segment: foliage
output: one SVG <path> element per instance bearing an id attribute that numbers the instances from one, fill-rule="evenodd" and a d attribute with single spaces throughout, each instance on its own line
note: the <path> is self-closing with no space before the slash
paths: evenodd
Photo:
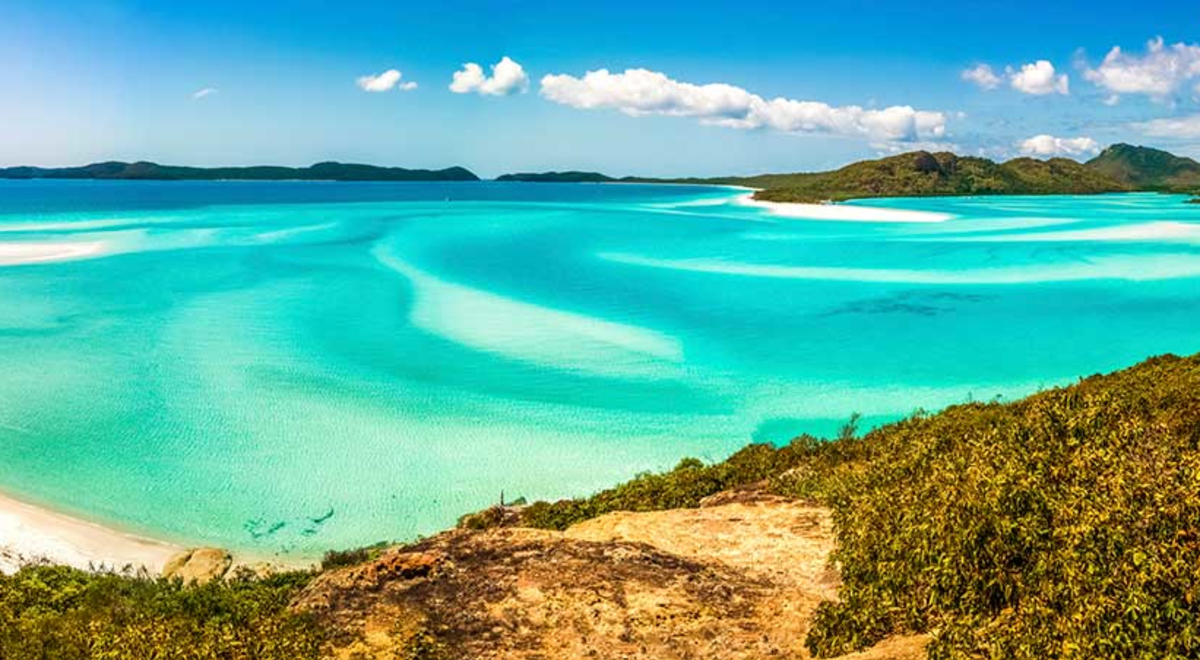
<path id="1" fill-rule="evenodd" d="M 347 550 L 329 550 L 323 555 L 321 566 L 322 571 L 365 563 L 377 559 L 390 544 L 386 542 L 380 542 L 375 544 Z"/>
<path id="2" fill-rule="evenodd" d="M 1200 163 L 1190 158 L 1177 156 L 1162 150 L 1125 144 L 1116 144 L 1107 148 L 1096 157 L 1086 163 L 1087 167 L 1142 190 L 1193 191 L 1200 188 Z"/>
<path id="3" fill-rule="evenodd" d="M 970 404 L 880 428 L 861 439 L 830 443 L 808 468 L 779 481 L 782 491 L 819 496 L 833 507 L 839 543 L 833 559 L 840 564 L 843 582 L 839 601 L 821 605 L 807 643 L 817 655 L 834 655 L 866 646 L 895 631 L 934 631 L 930 658 L 1186 658 L 1200 653 L 1200 360 L 1162 357 L 1116 375 L 1091 377 L 1072 387 L 1046 392 L 1012 404 Z"/>
<path id="4" fill-rule="evenodd" d="M 153 579 L 143 574 L 93 573 L 60 566 L 32 565 L 10 576 L 0 575 L 0 660 L 80 660 L 84 659 L 143 660 L 150 658 L 252 660 L 298 660 L 317 657 L 322 638 L 319 629 L 305 618 L 286 609 L 292 597 L 312 576 L 307 573 L 288 573 L 261 579 L 240 578 L 187 587 L 177 580 Z"/>

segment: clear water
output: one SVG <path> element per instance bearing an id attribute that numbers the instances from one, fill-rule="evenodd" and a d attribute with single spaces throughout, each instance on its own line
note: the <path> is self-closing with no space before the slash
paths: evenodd
<path id="1" fill-rule="evenodd" d="M 1012 397 L 1164 353 L 1200 350 L 1200 207 L 1160 195 L 871 201 L 857 206 L 951 214 L 939 223 L 821 221 L 779 217 L 737 202 L 735 190 L 621 185 L 40 182 L 0 182 L 0 281 L 0 491 L 177 542 L 208 542 L 259 555 L 311 556 L 322 550 L 433 532 L 500 498 L 577 496 L 690 455 L 718 459 L 751 440 L 784 441 L 801 432 L 829 434 L 854 411 L 876 422 L 967 400 Z M 68 246 L 64 260 L 23 264 L 10 256 L 14 244 Z"/>

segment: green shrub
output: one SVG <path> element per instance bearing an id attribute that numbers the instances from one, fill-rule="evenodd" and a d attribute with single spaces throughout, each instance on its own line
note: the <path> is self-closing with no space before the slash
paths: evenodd
<path id="1" fill-rule="evenodd" d="M 187 587 L 177 580 L 153 579 L 143 574 L 92 573 L 61 566 L 34 565 L 9 576 L 0 575 L 0 657 L 4 660 L 78 660 L 100 658 L 108 660 L 144 660 L 150 658 L 252 660 L 299 660 L 318 657 L 322 633 L 310 620 L 287 610 L 292 596 L 312 577 L 306 573 L 288 573 L 257 580 L 237 579 Z"/>
<path id="2" fill-rule="evenodd" d="M 381 542 L 372 545 L 346 550 L 329 550 L 322 556 L 321 571 L 337 568 L 356 565 L 371 561 L 379 557 L 389 544 L 385 542 Z"/>
<path id="3" fill-rule="evenodd" d="M 1043 393 L 1012 404 L 970 404 L 880 428 L 860 440 L 830 443 L 815 470 L 777 482 L 783 491 L 818 495 L 833 507 L 839 545 L 834 557 L 843 570 L 840 602 L 820 606 L 807 644 L 815 654 L 829 656 L 861 648 L 895 632 L 934 631 L 930 658 L 1200 658 L 1200 359 L 1163 357 L 1114 375 L 1089 378 L 1074 386 Z"/>

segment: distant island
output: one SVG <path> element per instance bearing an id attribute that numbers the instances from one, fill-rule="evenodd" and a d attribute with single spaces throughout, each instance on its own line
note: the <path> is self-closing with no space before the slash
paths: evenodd
<path id="1" fill-rule="evenodd" d="M 0 168 L 0 179 L 87 179 L 110 180 L 243 180 L 266 181 L 289 180 L 322 181 L 478 181 L 479 177 L 463 167 L 454 167 L 438 170 L 413 169 L 333 162 L 321 162 L 305 168 L 278 166 L 223 167 L 209 168 L 164 165 L 142 161 L 130 163 L 117 161 L 110 161 L 78 167 L 46 168 L 24 166 L 18 167 Z"/>
<path id="2" fill-rule="evenodd" d="M 616 182 L 621 180 L 596 172 L 570 171 L 560 172 L 552 171 L 541 173 L 521 173 L 507 174 L 497 177 L 495 181 L 508 182 L 568 183 L 601 183 Z"/>
<path id="3" fill-rule="evenodd" d="M 714 177 L 664 178 L 629 176 L 619 178 L 588 171 L 515 172 L 495 178 L 501 182 L 566 183 L 617 183 L 735 185 L 758 189 L 753 196 L 760 201 L 806 203 L 835 202 L 858 198 L 889 197 L 1040 194 L 1090 194 L 1138 191 L 1200 193 L 1200 162 L 1149 147 L 1115 144 L 1084 164 L 1064 157 L 1045 160 L 1023 157 L 999 163 L 982 157 L 961 156 L 948 152 L 917 151 L 853 163 L 833 171 Z M 462 167 L 431 170 L 326 162 L 303 168 L 276 166 L 227 167 L 206 168 L 112 161 L 77 167 L 56 168 L 22 167 L 0 168 L 0 179 L 192 180 L 417 181 L 480 181 L 478 176 Z"/>
<path id="4" fill-rule="evenodd" d="M 949 152 L 916 151 L 878 159 L 857 162 L 833 171 L 822 172 L 695 178 L 612 177 L 596 172 L 559 172 L 507 174 L 496 180 L 536 182 L 606 182 L 735 185 L 759 189 L 754 196 L 761 201 L 812 203 L 876 197 L 1042 194 L 1091 194 L 1115 192 L 1144 191 L 1192 193 L 1200 190 L 1200 162 L 1149 147 L 1115 144 L 1084 164 L 1064 157 L 1044 160 L 1022 157 L 1000 163 L 981 157 L 959 156 Z"/>

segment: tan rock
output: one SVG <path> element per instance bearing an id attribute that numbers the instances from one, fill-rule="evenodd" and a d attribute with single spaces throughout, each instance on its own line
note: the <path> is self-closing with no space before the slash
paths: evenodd
<path id="1" fill-rule="evenodd" d="M 640 513 L 616 512 L 579 524 L 563 533 L 514 527 L 477 531 L 459 528 L 410 546 L 390 549 L 375 561 L 322 574 L 303 591 L 293 607 L 312 614 L 336 632 L 326 655 L 340 659 L 413 657 L 510 660 L 546 660 L 551 658 L 696 659 L 809 658 L 803 643 L 818 602 L 836 596 L 837 574 L 827 563 L 835 539 L 828 510 L 766 495 L 741 492 L 707 502 L 702 508 Z M 852 658 L 864 660 L 918 660 L 924 657 L 925 637 L 895 638 Z"/>
<path id="2" fill-rule="evenodd" d="M 224 577 L 232 564 L 232 556 L 224 549 L 207 547 L 188 550 L 175 556 L 165 564 L 162 573 L 164 577 L 182 579 L 185 584 L 202 584 Z"/>

